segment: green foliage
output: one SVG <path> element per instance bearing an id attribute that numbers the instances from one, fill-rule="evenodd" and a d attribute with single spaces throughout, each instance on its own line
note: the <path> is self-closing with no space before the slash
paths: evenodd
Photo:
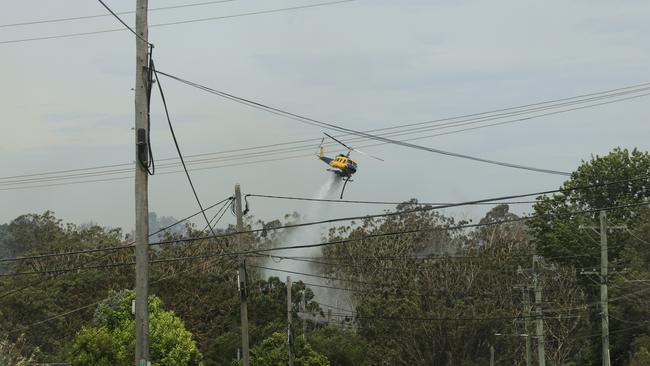
<path id="1" fill-rule="evenodd" d="M 327 282 L 327 286 L 346 288 L 319 293 L 318 299 L 302 282 L 295 283 L 292 288 L 296 365 L 487 365 L 490 345 L 495 346 L 497 364 L 523 364 L 523 340 L 518 337 L 495 337 L 493 333 L 518 334 L 526 332 L 520 318 L 523 314 L 521 285 L 530 282 L 526 274 L 517 274 L 518 267 L 529 268 L 532 254 L 541 254 L 553 261 L 556 271 L 542 275 L 544 307 L 553 315 L 555 309 L 569 309 L 545 320 L 548 365 L 597 365 L 600 356 L 599 339 L 590 335 L 599 332 L 597 308 L 584 304 L 598 304 L 597 278 L 576 275 L 579 269 L 599 266 L 598 234 L 578 230 L 580 225 L 598 225 L 597 214 L 574 215 L 573 211 L 641 202 L 647 195 L 647 180 L 586 190 L 567 190 L 562 194 L 537 199 L 535 220 L 518 221 L 507 205 L 495 206 L 479 222 L 488 226 L 467 230 L 449 229 L 461 223 L 434 210 L 410 212 L 420 206 L 415 199 L 397 206 L 400 215 L 369 219 L 330 229 L 327 240 L 359 239 L 341 245 L 323 246 L 323 257 L 310 268 L 314 273 L 342 280 Z M 38 345 L 44 353 L 37 361 L 61 361 L 62 350 L 74 350 L 75 364 L 114 365 L 133 364 L 133 322 L 128 299 L 111 294 L 93 314 L 82 310 L 69 317 L 51 318 L 58 314 L 107 297 L 109 291 L 132 286 L 132 267 L 33 277 L 9 277 L 3 280 L 0 301 L 0 332 L 17 330 L 26 333 L 20 354 L 29 355 Z M 151 326 L 157 340 L 151 347 L 159 364 L 192 364 L 197 359 L 183 359 L 178 355 L 203 353 L 205 364 L 232 365 L 240 345 L 239 308 L 235 264 L 221 253 L 234 250 L 234 237 L 167 245 L 151 252 L 154 259 L 206 255 L 205 259 L 153 265 L 151 292 L 163 301 L 152 300 L 152 307 L 162 315 L 151 316 L 166 327 Z M 635 366 L 648 364 L 650 303 L 646 283 L 628 280 L 650 278 L 650 211 L 642 206 L 608 212 L 609 225 L 626 225 L 631 231 L 610 231 L 610 259 L 613 267 L 625 269 L 622 276 L 613 270 L 610 276 L 610 321 L 613 364 Z M 25 215 L 0 228 L 0 246 L 13 255 L 121 244 L 121 232 L 92 225 L 80 226 L 64 224 L 48 212 L 41 215 Z M 262 278 L 250 265 L 248 286 L 249 326 L 254 365 L 286 365 L 286 286 L 279 278 Z M 611 154 L 586 161 L 562 187 L 567 188 L 650 175 L 650 155 L 616 148 Z M 27 261 L 12 270 L 34 270 L 64 268 L 96 260 L 106 263 L 132 260 L 130 252 L 117 252 L 104 259 L 98 254 Z M 245 235 L 252 248 L 269 248 L 286 238 L 287 231 L 270 229 L 300 219 L 297 212 L 282 219 L 255 223 L 265 231 Z M 302 341 L 298 313 L 301 290 L 305 292 L 313 321 L 306 321 L 308 345 Z M 314 300 L 355 310 L 353 315 L 334 310 L 330 320 Z M 167 234 L 168 239 L 205 236 L 190 224 L 184 233 Z M 409 235 L 367 237 L 402 230 L 414 230 Z M 253 266 L 266 259 L 253 256 L 246 261 Z M 53 319 L 39 326 L 28 327 L 32 322 L 49 318 Z M 163 303 L 175 313 L 162 310 Z M 348 330 L 327 326 L 333 323 Z M 513 222 L 496 225 L 505 219 Z"/>
<path id="2" fill-rule="evenodd" d="M 645 366 L 650 365 L 650 353 L 647 348 L 643 347 L 642 347 L 636 352 L 635 352 L 629 364 L 629 366 Z"/>
<path id="3" fill-rule="evenodd" d="M 326 356 L 329 360 L 332 366 L 359 366 L 370 365 L 367 355 L 369 346 L 365 340 L 355 333 L 351 331 L 340 330 L 334 327 L 326 327 L 309 334 L 308 341 L 313 346 L 314 350 Z"/>
<path id="4" fill-rule="evenodd" d="M 135 321 L 131 313 L 131 303 L 134 298 L 134 291 L 125 291 L 113 294 L 99 305 L 95 313 L 92 326 L 82 328 L 74 341 L 70 354 L 70 364 L 75 365 L 109 365 L 124 366 L 131 365 L 134 359 L 135 339 Z M 149 298 L 150 318 L 150 353 L 152 365 L 164 366 L 169 365 L 203 365 L 202 357 L 198 350 L 190 332 L 186 330 L 181 320 L 173 312 L 164 310 L 162 303 L 157 297 L 153 296 Z"/>
<path id="5" fill-rule="evenodd" d="M 288 346 L 286 334 L 277 332 L 272 334 L 269 338 L 263 340 L 261 344 L 251 349 L 251 366 L 283 366 L 288 364 Z M 330 364 L 327 357 L 314 351 L 309 343 L 304 342 L 301 337 L 294 339 L 293 352 L 294 350 L 294 366 L 329 366 Z"/>
<path id="6" fill-rule="evenodd" d="M 75 334 L 85 322 L 89 321 L 92 315 L 87 309 L 80 310 L 67 317 L 61 317 L 57 315 L 104 298 L 110 289 L 127 287 L 133 283 L 131 269 L 120 268 L 116 267 L 102 271 L 91 271 L 67 272 L 34 276 L 7 277 L 2 280 L 0 296 L 0 333 L 10 331 L 10 341 L 16 342 L 15 334 L 24 334 L 25 352 L 31 352 L 38 348 L 41 352 L 38 357 L 38 362 L 60 362 L 65 356 L 65 350 L 70 344 Z M 10 251 L 10 256 L 57 251 L 66 251 L 85 248 L 118 245 L 121 241 L 121 235 L 119 230 L 103 228 L 97 225 L 81 225 L 64 224 L 49 211 L 42 214 L 21 215 L 3 228 L 0 240 L 7 244 L 6 249 Z M 97 264 L 105 263 L 107 259 L 101 259 L 95 254 L 86 254 L 73 257 L 69 256 L 33 259 L 10 263 L 10 271 L 51 271 L 78 266 L 95 260 Z M 50 320 L 33 326 L 28 325 L 45 319 Z M 115 253 L 113 260 L 120 260 L 119 253 Z"/>
<path id="7" fill-rule="evenodd" d="M 550 197 L 540 197 L 534 207 L 537 218 L 528 222 L 536 239 L 540 254 L 550 257 L 568 256 L 578 253 L 598 253 L 597 246 L 585 233 L 579 230 L 580 225 L 593 226 L 598 224 L 598 212 L 580 215 L 570 214 L 574 211 L 612 207 L 640 203 L 649 195 L 647 179 L 632 179 L 650 176 L 650 154 L 635 149 L 631 152 L 626 149 L 619 148 L 602 157 L 596 156 L 581 165 L 561 187 L 567 191 Z M 608 211 L 608 225 L 626 225 L 629 229 L 648 222 L 648 209 L 641 206 Z M 567 259 L 563 262 L 574 264 L 578 267 L 594 266 L 593 259 L 576 257 Z M 615 259 L 620 255 L 622 246 L 612 248 L 611 259 Z M 620 182 L 620 183 L 586 189 L 577 188 L 610 182 Z M 613 239 L 626 239 L 614 233 Z"/>
<path id="8" fill-rule="evenodd" d="M 599 208 L 632 205 L 644 202 L 650 194 L 646 177 L 650 175 L 650 155 L 646 152 L 616 148 L 605 156 L 596 156 L 581 165 L 562 186 L 566 191 L 551 197 L 540 197 L 534 207 L 537 217 L 528 222 L 539 253 L 560 263 L 578 268 L 598 268 L 600 264 L 600 240 L 598 231 L 581 230 L 580 227 L 599 227 Z M 608 234 L 610 267 L 625 268 L 624 276 L 614 273 L 608 278 L 610 285 L 610 297 L 619 299 L 610 305 L 610 328 L 617 331 L 610 337 L 612 346 L 611 356 L 613 364 L 623 364 L 628 360 L 634 338 L 642 329 L 630 329 L 630 324 L 643 323 L 650 315 L 650 301 L 644 291 L 645 285 L 627 279 L 650 277 L 650 255 L 646 247 L 650 237 L 650 211 L 646 205 L 607 210 L 607 220 L 609 227 L 624 226 L 629 230 L 610 230 Z M 597 302 L 599 298 L 598 277 L 581 276 L 579 280 L 588 302 Z M 598 342 L 593 342 L 591 350 L 583 350 L 582 354 L 588 357 L 584 363 L 595 363 L 600 353 Z M 599 318 L 595 316 L 589 326 L 580 328 L 576 335 L 596 332 L 599 328 Z M 614 182 L 618 183 L 587 189 L 581 187 Z M 592 209 L 594 213 L 576 214 L 571 212 Z"/>
<path id="9" fill-rule="evenodd" d="M 38 353 L 38 349 L 27 355 L 24 349 L 24 337 L 20 336 L 15 344 L 6 339 L 0 339 L 0 366 L 26 366 L 35 362 L 36 354 Z"/>

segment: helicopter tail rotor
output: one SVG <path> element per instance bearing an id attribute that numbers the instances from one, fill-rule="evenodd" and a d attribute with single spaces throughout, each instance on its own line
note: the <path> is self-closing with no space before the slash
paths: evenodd
<path id="1" fill-rule="evenodd" d="M 318 157 L 322 159 L 324 156 L 324 149 L 323 145 L 324 139 L 323 137 L 319 146 L 319 150 Z"/>

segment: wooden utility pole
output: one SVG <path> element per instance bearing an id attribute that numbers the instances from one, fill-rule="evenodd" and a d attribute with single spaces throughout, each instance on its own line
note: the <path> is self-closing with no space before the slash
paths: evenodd
<path id="1" fill-rule="evenodd" d="M 301 292 L 300 313 L 303 315 L 307 314 L 306 313 L 306 304 L 305 291 L 304 288 Z M 302 336 L 303 340 L 306 340 L 307 325 L 306 320 L 306 316 L 302 316 L 301 318 L 302 330 Z"/>
<path id="2" fill-rule="evenodd" d="M 490 345 L 490 366 L 494 366 L 495 364 L 495 360 L 494 358 L 495 354 L 495 350 L 493 345 Z"/>
<path id="3" fill-rule="evenodd" d="M 608 306 L 608 289 L 607 285 L 608 281 L 608 262 L 607 229 L 607 217 L 605 211 L 600 211 L 600 226 L 601 248 L 601 310 L 602 332 L 602 366 L 610 366 L 609 339 L 609 329 Z"/>
<path id="4" fill-rule="evenodd" d="M 522 288 L 522 292 L 524 304 L 525 328 L 525 334 L 526 340 L 525 338 L 526 356 L 526 366 L 532 366 L 532 346 L 530 330 L 530 317 L 531 313 L 530 308 L 530 298 L 529 287 L 525 286 L 527 287 Z"/>
<path id="5" fill-rule="evenodd" d="M 627 226 L 608 226 L 606 211 L 600 211 L 599 215 L 600 223 L 599 228 L 588 226 L 580 226 L 581 229 L 599 230 L 601 249 L 601 263 L 600 274 L 596 271 L 582 271 L 581 274 L 588 275 L 592 275 L 599 274 L 600 279 L 601 311 L 601 316 L 602 366 L 611 366 L 610 358 L 609 335 L 608 297 L 608 242 L 607 235 L 609 230 L 622 229 L 627 230 Z"/>
<path id="6" fill-rule="evenodd" d="M 136 50 L 135 115 L 136 164 L 135 175 L 135 221 L 136 289 L 135 307 L 136 333 L 135 366 L 146 366 L 149 361 L 149 327 L 148 296 L 148 238 L 149 234 L 148 215 L 148 133 L 148 120 L 149 116 L 148 103 L 148 91 L 150 87 L 150 73 L 148 65 L 149 53 L 147 12 L 148 0 L 136 0 Z"/>
<path id="7" fill-rule="evenodd" d="M 533 256 L 533 283 L 535 296 L 536 316 L 536 334 L 538 346 L 538 366 L 545 366 L 545 345 L 543 325 L 542 304 L 542 287 L 539 278 L 539 256 Z"/>
<path id="8" fill-rule="evenodd" d="M 239 268 L 238 283 L 240 298 L 241 326 L 242 355 L 243 365 L 245 366 L 249 366 L 249 348 L 248 325 L 247 302 L 247 283 L 245 261 L 245 257 L 241 252 L 238 256 L 239 262 Z M 235 184 L 235 208 L 237 219 L 237 230 L 239 234 L 238 237 L 238 247 L 240 252 L 245 251 L 244 238 L 241 233 L 243 232 L 243 219 L 241 195 L 240 184 Z"/>
<path id="9" fill-rule="evenodd" d="M 292 284 L 290 276 L 287 276 L 286 287 L 287 285 L 287 314 L 288 330 L 287 334 L 288 346 L 288 365 L 293 366 L 293 358 L 292 345 L 293 341 L 292 330 L 292 301 L 291 297 L 292 293 Z"/>

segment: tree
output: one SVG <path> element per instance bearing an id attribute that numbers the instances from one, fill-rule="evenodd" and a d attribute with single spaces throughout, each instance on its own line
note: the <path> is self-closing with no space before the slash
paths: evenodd
<path id="1" fill-rule="evenodd" d="M 563 191 L 550 197 L 539 197 L 534 207 L 536 215 L 528 224 L 539 253 L 556 262 L 579 268 L 598 268 L 600 264 L 600 244 L 599 233 L 588 230 L 579 230 L 581 226 L 591 227 L 599 225 L 599 209 L 607 209 L 607 221 L 610 226 L 622 226 L 628 229 L 608 231 L 609 251 L 609 266 L 618 270 L 611 271 L 608 280 L 610 287 L 610 299 L 618 299 L 610 305 L 611 352 L 613 364 L 623 364 L 628 360 L 634 338 L 641 331 L 637 328 L 629 329 L 631 324 L 643 323 L 650 315 L 648 308 L 649 300 L 643 284 L 633 280 L 648 277 L 650 261 L 647 245 L 650 234 L 650 211 L 644 203 L 649 195 L 648 177 L 650 173 L 650 155 L 646 152 L 618 148 L 603 156 L 595 156 L 581 165 L 562 186 Z M 597 304 L 599 300 L 599 279 L 581 275 L 579 280 L 588 302 Z M 588 333 L 600 331 L 600 316 L 592 311 L 591 329 Z M 594 342 L 591 354 L 600 355 L 599 343 Z M 576 211 L 593 211 L 580 214 Z"/>
<path id="2" fill-rule="evenodd" d="M 99 304 L 94 316 L 92 326 L 84 327 L 78 332 L 71 349 L 69 358 L 72 365 L 127 366 L 132 364 L 135 357 L 134 353 L 135 345 L 135 320 L 131 313 L 131 303 L 135 296 L 134 291 L 126 290 L 119 292 L 114 292 L 105 300 Z M 150 353 L 152 365 L 166 366 L 171 365 L 203 365 L 202 357 L 198 350 L 190 332 L 186 330 L 181 320 L 173 312 L 164 310 L 162 302 L 156 296 L 151 296 L 149 300 L 150 318 Z"/>
<path id="3" fill-rule="evenodd" d="M 25 340 L 23 336 L 20 336 L 15 344 L 6 339 L 0 341 L 0 366 L 26 366 L 35 362 L 36 354 L 38 353 L 38 349 L 28 354 L 23 350 Z"/>
<path id="4" fill-rule="evenodd" d="M 251 365 L 256 366 L 284 366 L 288 364 L 288 347 L 286 334 L 276 332 L 266 339 L 259 345 L 251 349 Z M 294 362 L 294 366 L 329 366 L 330 362 L 325 356 L 314 351 L 310 345 L 298 337 L 293 340 Z"/>
<path id="5" fill-rule="evenodd" d="M 630 360 L 629 366 L 645 366 L 650 365 L 650 352 L 645 347 L 641 347 L 632 357 L 631 362 Z"/>
<path id="6" fill-rule="evenodd" d="M 329 359 L 332 366 L 357 366 L 370 365 L 367 355 L 368 345 L 360 336 L 351 331 L 340 330 L 334 327 L 326 327 L 309 334 L 308 339 L 309 343 L 313 346 L 316 351 L 323 354 Z"/>
<path id="7" fill-rule="evenodd" d="M 626 149 L 617 148 L 605 156 L 596 156 L 581 165 L 562 186 L 563 192 L 550 196 L 539 197 L 534 207 L 536 218 L 527 222 L 537 242 L 537 248 L 541 255 L 552 257 L 566 257 L 560 261 L 573 264 L 577 267 L 589 267 L 599 263 L 593 259 L 599 253 L 598 242 L 579 230 L 580 225 L 592 226 L 598 223 L 598 212 L 575 215 L 575 211 L 604 208 L 642 203 L 650 194 L 647 182 L 650 175 L 650 155 L 646 152 L 641 152 L 635 149 L 631 153 Z M 630 230 L 648 221 L 648 209 L 642 206 L 636 207 L 624 207 L 608 212 L 608 221 L 610 225 L 626 225 Z M 610 248 L 610 260 L 616 260 L 622 251 L 623 245 Z M 620 243 L 628 237 L 618 235 L 611 237 Z M 582 187 L 599 185 L 604 183 L 612 183 L 586 189 Z M 575 256 L 571 255 L 588 253 L 594 256 Z"/>

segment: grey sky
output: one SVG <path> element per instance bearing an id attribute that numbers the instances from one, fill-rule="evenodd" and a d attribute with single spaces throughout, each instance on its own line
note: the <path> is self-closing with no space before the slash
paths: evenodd
<path id="1" fill-rule="evenodd" d="M 350 3 L 294 11 L 151 29 L 157 68 L 238 95 L 358 130 L 429 120 L 553 99 L 650 81 L 650 1 L 404 1 L 360 0 Z M 0 45 L 0 103 L 3 113 L 0 176 L 132 162 L 134 40 L 128 32 L 119 32 L 85 37 Z M 603 154 L 617 146 L 648 148 L 647 97 L 642 99 L 502 126 L 422 140 L 419 144 L 482 157 L 570 172 L 591 154 Z M 385 164 L 356 155 L 361 169 L 346 194 L 349 199 L 398 200 L 416 197 L 424 201 L 454 201 L 555 188 L 563 181 L 561 177 L 492 166 L 393 146 L 366 149 L 385 158 Z M 184 154 L 196 154 L 321 136 L 321 130 L 210 96 L 167 79 L 161 79 Z M 131 229 L 133 220 L 133 181 L 124 180 L 37 189 L 0 191 L 0 223 L 24 213 L 54 210 L 63 220 L 81 223 L 89 221 Z M 327 176 L 324 165 L 312 157 L 192 172 L 201 199 L 208 204 L 230 195 L 235 182 L 241 182 L 244 192 L 311 196 Z M 0 24 L 104 12 L 97 1 L 68 0 L 64 2 L 28 0 L 4 4 Z M 181 217 L 198 210 L 183 174 L 153 176 L 150 181 L 150 208 L 160 215 Z M 317 1 L 243 0 L 223 4 L 156 12 L 150 14 L 150 24 L 310 4 Z M 120 27 L 109 17 L 66 23 L 0 29 L 0 41 Z M 174 157 L 173 145 L 157 97 L 153 103 L 152 142 L 156 158 Z M 255 200 L 252 213 L 265 219 L 306 207 L 295 203 Z M 381 208 L 335 206 L 329 215 L 379 212 Z M 135 1 L 113 0 L 106 2 L 117 11 L 132 10 Z M 476 217 L 484 208 L 465 208 L 453 211 L 459 217 Z M 179 0 L 150 1 L 150 7 L 193 2 Z"/>

